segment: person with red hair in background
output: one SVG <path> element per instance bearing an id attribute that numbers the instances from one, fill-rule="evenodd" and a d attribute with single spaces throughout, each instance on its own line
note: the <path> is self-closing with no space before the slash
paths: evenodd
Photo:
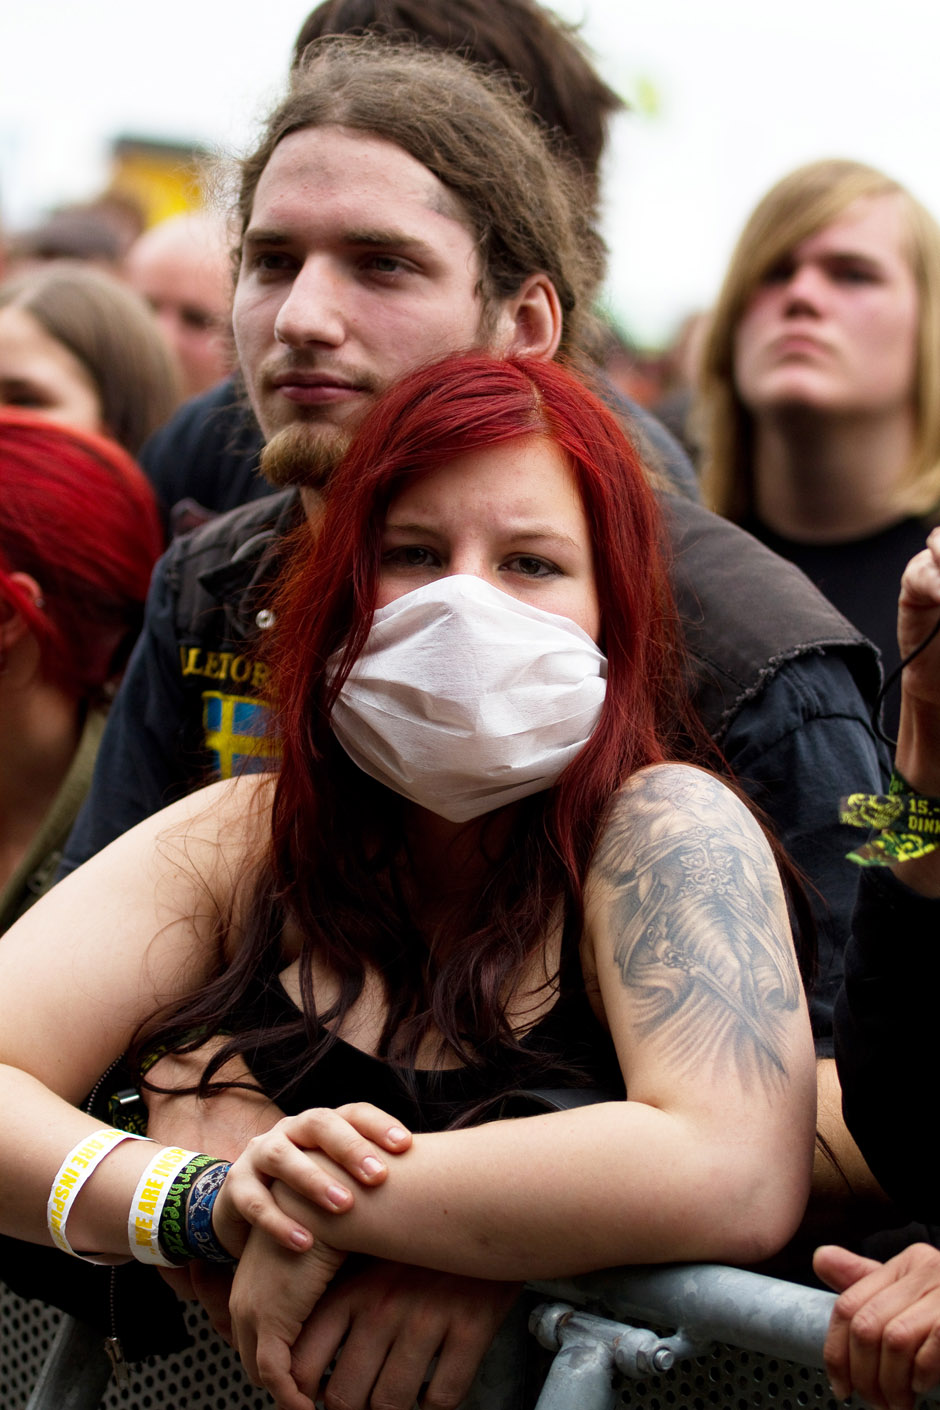
<path id="1" fill-rule="evenodd" d="M 104 1259 L 186 1264 L 241 1257 L 229 1303 L 219 1314 L 250 1372 L 289 1410 L 310 1410 L 316 1385 L 335 1354 L 331 1402 L 411 1407 L 429 1374 L 428 1403 L 458 1404 L 520 1280 L 622 1263 L 692 1259 L 752 1262 L 780 1248 L 798 1225 L 810 1185 L 815 1111 L 814 1048 L 773 850 L 744 803 L 711 773 L 676 762 L 675 715 L 681 665 L 655 498 L 615 416 L 559 364 L 473 353 L 416 372 L 385 394 L 356 436 L 327 495 L 321 533 L 295 533 L 271 632 L 281 764 L 277 772 L 223 780 L 144 821 L 59 884 L 8 933 L 0 950 L 0 1098 L 11 1139 L 0 1148 L 0 1228 L 11 1235 Z M 198 1052 L 201 1094 L 221 1103 L 261 1102 L 271 1132 L 246 1147 L 199 1157 L 119 1136 L 57 1227 L 46 1226 L 47 1200 L 70 1146 L 85 1143 L 101 1123 L 74 1105 L 125 1050 L 138 1073 L 154 1051 Z M 565 1088 L 577 1109 L 496 1120 L 507 1093 Z M 156 1167 L 168 1204 L 136 1216 Z M 370 1255 L 338 1278 L 349 1252 Z M 68 1063 L 54 1037 L 67 1026 Z"/>
<path id="2" fill-rule="evenodd" d="M 0 409 L 0 932 L 4 931 L 52 882 L 63 844 L 89 784 L 109 698 L 139 628 L 151 569 L 162 548 L 162 531 L 152 491 L 139 467 L 116 443 L 27 413 Z"/>

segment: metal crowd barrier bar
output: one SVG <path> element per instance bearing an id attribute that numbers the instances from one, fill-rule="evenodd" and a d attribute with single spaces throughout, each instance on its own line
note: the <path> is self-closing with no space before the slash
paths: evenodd
<path id="1" fill-rule="evenodd" d="M 753 1406 L 838 1408 L 824 1379 L 822 1349 L 834 1294 L 719 1265 L 677 1265 L 659 1267 L 615 1269 L 577 1278 L 534 1283 L 507 1320 L 485 1360 L 463 1410 L 521 1410 L 538 1396 L 535 1410 L 612 1410 L 616 1406 L 671 1407 L 675 1410 Z M 218 1406 L 221 1393 L 229 1410 L 265 1410 L 274 1402 L 248 1384 L 229 1349 L 214 1335 L 199 1308 L 186 1313 L 195 1344 L 192 1351 L 130 1367 L 131 1383 L 125 1391 L 108 1382 L 110 1367 L 98 1336 L 69 1318 L 62 1317 L 50 1351 L 34 1363 L 29 1398 L 2 1395 L 3 1410 L 134 1410 L 145 1405 L 161 1410 Z M 525 1395 L 526 1347 L 554 1353 L 540 1391 Z M 24 1303 L 15 1313 L 17 1331 L 26 1330 L 29 1307 L 49 1325 L 49 1308 Z M 940 1403 L 940 1387 L 917 1403 L 924 1405 Z"/>
<path id="2" fill-rule="evenodd" d="M 550 1298 L 533 1311 L 529 1326 L 543 1347 L 559 1347 L 537 1403 L 537 1410 L 607 1410 L 618 1402 L 617 1377 L 639 1380 L 661 1375 L 661 1393 L 670 1391 L 670 1376 L 681 1359 L 723 1357 L 722 1348 L 734 1348 L 819 1371 L 813 1386 L 794 1387 L 792 1396 L 781 1393 L 780 1404 L 817 1404 L 825 1391 L 823 1347 L 835 1294 L 721 1265 L 694 1264 L 606 1270 L 574 1279 L 532 1283 L 530 1287 Z M 940 1403 L 940 1386 L 917 1401 L 921 1405 Z M 634 1322 L 675 1329 L 672 1333 L 656 1334 Z M 776 1404 L 776 1394 L 765 1400 L 755 1393 L 752 1404 Z M 672 1391 L 667 1402 L 677 1407 L 687 1404 Z M 622 1393 L 622 1404 L 634 1404 L 628 1386 Z M 584 1312 L 585 1307 L 602 1310 L 604 1318 Z"/>

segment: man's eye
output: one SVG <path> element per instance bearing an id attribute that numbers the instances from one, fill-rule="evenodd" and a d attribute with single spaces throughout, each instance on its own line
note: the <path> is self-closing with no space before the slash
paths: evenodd
<path id="1" fill-rule="evenodd" d="M 366 268 L 371 272 L 383 275 L 391 275 L 403 272 L 408 266 L 400 257 L 388 254 L 375 254 L 370 256 L 366 262 Z"/>
<path id="2" fill-rule="evenodd" d="M 253 254 L 250 259 L 250 269 L 262 274 L 273 274 L 292 270 L 296 264 L 294 257 L 284 252 L 262 250 Z"/>
<path id="3" fill-rule="evenodd" d="M 216 328 L 217 319 L 209 312 L 193 307 L 183 307 L 180 311 L 180 320 L 187 329 L 196 332 L 206 332 Z"/>
<path id="4" fill-rule="evenodd" d="M 770 267 L 764 274 L 760 281 L 762 286 L 786 283 L 793 275 L 795 266 L 791 260 L 781 260 Z"/>
<path id="5" fill-rule="evenodd" d="M 849 284 L 867 284 L 879 282 L 879 277 L 876 271 L 867 266 L 858 266 L 846 265 L 837 267 L 833 273 L 834 279 L 838 282 Z"/>

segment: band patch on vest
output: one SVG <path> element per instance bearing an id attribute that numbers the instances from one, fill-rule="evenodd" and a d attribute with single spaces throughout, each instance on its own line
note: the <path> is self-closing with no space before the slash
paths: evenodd
<path id="1" fill-rule="evenodd" d="M 275 742 L 267 735 L 271 707 L 265 701 L 213 691 L 203 692 L 203 723 L 205 747 L 213 756 L 220 778 L 230 778 L 238 774 L 264 772 L 270 768 L 270 761 L 276 754 Z"/>
<path id="2" fill-rule="evenodd" d="M 195 646 L 181 645 L 179 649 L 181 673 L 183 677 L 198 676 L 219 683 L 228 682 L 260 692 L 266 687 L 270 673 L 269 668 L 248 654 L 231 651 L 214 651 Z"/>

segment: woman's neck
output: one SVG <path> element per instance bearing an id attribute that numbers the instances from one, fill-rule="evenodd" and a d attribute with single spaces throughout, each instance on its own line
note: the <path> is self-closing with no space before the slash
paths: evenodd
<path id="1" fill-rule="evenodd" d="M 35 671 L 23 675 L 16 657 L 12 656 L 0 678 L 0 887 L 7 883 L 27 853 L 71 765 L 78 743 L 82 723 L 80 702 L 38 676 Z"/>
<path id="2" fill-rule="evenodd" d="M 899 505 L 899 486 L 913 449 L 913 418 L 907 414 L 886 418 L 837 418 L 802 408 L 759 419 L 754 430 L 754 510 L 759 520 L 776 533 L 799 542 L 824 544 L 848 541 L 875 533 L 902 518 L 905 511 Z"/>
<path id="3" fill-rule="evenodd" d="M 405 812 L 405 831 L 416 892 L 415 901 L 423 920 L 433 922 L 477 895 L 481 885 L 503 853 L 509 839 L 517 809 L 514 804 L 464 823 L 455 823 L 414 804 L 407 804 Z"/>

